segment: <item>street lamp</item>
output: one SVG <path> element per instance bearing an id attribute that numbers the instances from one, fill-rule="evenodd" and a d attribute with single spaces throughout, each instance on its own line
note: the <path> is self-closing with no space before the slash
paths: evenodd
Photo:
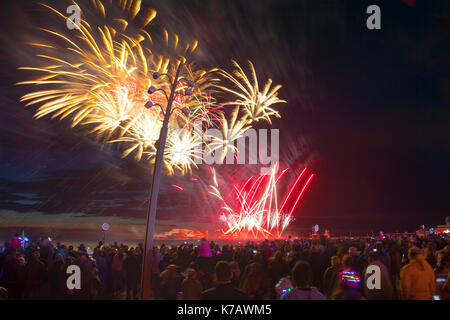
<path id="1" fill-rule="evenodd" d="M 179 77 L 183 62 L 180 61 L 173 82 L 170 74 L 161 74 L 157 72 L 152 73 L 155 80 L 163 76 L 167 77 L 171 84 L 170 96 L 162 89 L 158 89 L 152 86 L 148 90 L 149 94 L 153 94 L 157 91 L 162 91 L 167 99 L 167 106 L 165 110 L 163 123 L 160 131 L 159 144 L 156 152 L 156 156 L 153 173 L 147 216 L 146 229 L 144 247 L 142 273 L 141 280 L 142 298 L 148 300 L 151 298 L 151 282 L 153 239 L 154 235 L 157 203 L 162 167 L 164 159 L 164 150 L 167 137 L 169 120 L 172 113 L 172 106 L 176 89 L 178 85 L 181 81 L 185 81 L 188 87 L 194 88 L 196 83 L 183 77 Z M 186 89 L 183 95 L 193 95 L 192 89 Z M 153 102 L 150 101 L 145 104 L 146 109 L 154 106 Z M 185 107 L 181 109 L 185 114 L 189 114 L 189 109 Z M 162 107 L 158 105 L 161 109 Z"/>

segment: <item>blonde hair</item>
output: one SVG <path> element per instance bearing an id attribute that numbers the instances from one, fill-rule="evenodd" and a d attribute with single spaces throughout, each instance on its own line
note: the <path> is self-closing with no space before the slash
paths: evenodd
<path id="1" fill-rule="evenodd" d="M 422 255 L 422 251 L 419 248 L 415 247 L 411 247 L 408 251 L 408 256 L 410 260 L 413 260 L 419 263 L 420 268 L 423 270 L 425 270 L 425 266 L 424 262 L 425 262 Z"/>

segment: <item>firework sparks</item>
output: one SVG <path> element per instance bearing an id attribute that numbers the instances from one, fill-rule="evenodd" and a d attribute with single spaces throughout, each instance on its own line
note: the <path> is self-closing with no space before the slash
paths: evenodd
<path id="1" fill-rule="evenodd" d="M 181 186 L 173 184 L 173 185 L 170 186 L 174 188 L 175 188 L 181 191 L 185 190 L 181 187 Z"/>
<path id="2" fill-rule="evenodd" d="M 178 169 L 182 172 L 190 172 L 192 166 L 197 167 L 196 160 L 202 157 L 197 151 L 201 147 L 202 141 L 201 136 L 194 134 L 186 130 L 180 129 L 182 130 L 175 130 L 169 133 L 167 141 L 167 146 L 164 157 L 166 158 L 165 163 L 170 174 L 174 169 Z"/>
<path id="3" fill-rule="evenodd" d="M 210 152 L 217 152 L 221 151 L 220 158 L 220 163 L 222 163 L 228 153 L 235 154 L 238 152 L 238 148 L 235 146 L 234 141 L 244 136 L 245 132 L 251 127 L 248 123 L 246 116 L 238 119 L 239 107 L 235 107 L 230 120 L 227 120 L 223 113 L 220 115 L 221 125 L 221 134 L 217 136 L 208 136 L 207 139 L 212 141 L 208 145 Z"/>
<path id="4" fill-rule="evenodd" d="M 156 11 L 152 9 L 144 10 L 139 0 L 122 0 L 119 4 L 120 10 L 115 10 L 111 1 L 106 5 L 99 0 L 91 1 L 94 10 L 86 9 L 75 3 L 84 15 L 79 27 L 69 33 L 40 28 L 46 34 L 45 41 L 36 41 L 27 43 L 40 51 L 34 63 L 39 66 L 19 68 L 40 74 L 37 78 L 17 83 L 45 89 L 27 93 L 21 99 L 27 106 L 39 105 L 35 115 L 36 119 L 47 116 L 71 121 L 71 126 L 86 126 L 91 134 L 108 143 L 118 143 L 123 150 L 122 157 L 133 155 L 138 160 L 154 161 L 167 98 L 165 92 L 169 92 L 171 87 L 170 76 L 173 76 L 180 63 L 186 63 L 186 56 L 192 54 L 198 42 L 184 44 L 176 34 L 169 34 L 164 28 L 161 37 L 151 34 L 146 28 L 156 16 Z M 169 174 L 179 171 L 183 174 L 191 171 L 192 166 L 196 167 L 197 154 L 192 150 L 204 142 L 193 130 L 194 123 L 201 121 L 207 127 L 219 128 L 223 133 L 223 139 L 209 139 L 208 149 L 214 151 L 222 147 L 222 160 L 228 151 L 237 152 L 232 143 L 249 128 L 251 122 L 263 119 L 269 122 L 271 116 L 279 117 L 278 112 L 271 108 L 272 103 L 285 102 L 277 98 L 278 85 L 271 89 L 271 79 L 260 93 L 254 68 L 250 62 L 253 85 L 236 62 L 235 75 L 244 81 L 243 85 L 227 72 L 216 68 L 205 70 L 198 69 L 192 64 L 186 64 L 182 76 L 193 80 L 196 84 L 192 95 L 183 95 L 187 88 L 180 82 L 174 92 L 174 116 L 170 121 L 167 148 L 164 155 L 165 166 Z M 241 98 L 231 103 L 219 104 L 211 95 L 218 87 Z M 214 76 L 217 71 L 237 86 L 242 92 L 214 84 L 220 80 Z M 40 4 L 64 20 L 65 25 L 66 16 L 48 5 Z M 228 121 L 223 106 L 235 105 Z M 151 85 L 162 90 L 151 94 L 146 91 Z M 154 72 L 170 75 L 166 77 L 151 78 Z M 144 107 L 149 101 L 158 106 L 149 110 Z M 189 130 L 185 135 L 173 134 L 178 129 Z M 187 113 L 180 112 L 181 109 L 189 109 Z M 89 19 L 93 11 L 94 17 Z"/>
<path id="5" fill-rule="evenodd" d="M 36 79 L 18 83 L 46 87 L 46 90 L 31 92 L 23 96 L 21 100 L 27 102 L 26 106 L 41 104 L 34 117 L 39 118 L 50 115 L 54 118 L 71 118 L 71 126 L 83 125 L 91 127 L 90 132 L 110 143 L 121 143 L 125 148 L 124 157 L 134 152 L 136 159 L 140 160 L 146 154 L 150 160 L 155 154 L 163 110 L 147 110 L 144 106 L 149 99 L 155 104 L 166 105 L 166 98 L 160 91 L 150 96 L 147 92 L 150 84 L 167 90 L 171 86 L 167 79 L 150 80 L 154 71 L 171 74 L 183 58 L 175 60 L 154 53 L 152 47 L 153 41 L 149 33 L 144 29 L 157 14 L 154 10 L 142 10 L 140 1 L 122 1 L 122 17 L 107 16 L 117 25 L 104 24 L 96 27 L 85 20 L 81 20 L 80 28 L 71 31 L 70 35 L 47 29 L 40 29 L 55 39 L 55 43 L 43 44 L 36 42 L 30 44 L 45 51 L 36 57 L 48 62 L 42 67 L 23 67 L 22 69 L 38 72 L 42 75 Z M 177 87 L 174 106 L 192 109 L 193 117 L 178 115 L 171 121 L 171 126 L 182 128 L 188 125 L 199 115 L 208 119 L 208 109 L 211 105 L 211 100 L 202 95 L 214 80 L 209 71 L 194 69 L 192 65 L 187 65 L 187 74 L 197 83 L 192 97 L 181 95 L 185 88 L 182 84 Z M 171 172 L 176 168 L 187 168 L 186 160 L 179 157 L 180 144 L 186 142 L 186 148 L 190 145 L 188 139 L 179 139 L 169 144 L 167 154 L 166 165 Z M 101 17 L 96 17 L 95 23 L 114 11 L 99 0 L 93 2 L 95 8 Z M 138 26 L 136 34 L 130 34 L 127 28 L 137 16 L 144 23 Z M 181 47 L 177 35 L 173 35 L 173 52 Z M 179 54 L 184 55 L 193 51 L 197 44 L 189 45 Z M 49 6 L 41 4 L 66 21 L 66 16 Z M 170 35 L 164 30 L 165 39 L 168 45 Z M 64 43 L 64 50 L 57 45 L 62 39 Z"/>
<path id="6" fill-rule="evenodd" d="M 306 167 L 299 173 L 283 198 L 281 206 L 278 206 L 278 193 L 279 183 L 281 179 L 288 170 L 287 168 L 278 173 L 278 165 L 276 165 L 268 172 L 258 177 L 249 177 L 242 185 L 233 185 L 233 205 L 228 204 L 231 202 L 223 196 L 218 185 L 215 170 L 210 171 L 212 172 L 214 184 L 210 186 L 210 193 L 219 199 L 222 204 L 220 217 L 219 218 L 226 226 L 223 232 L 223 236 L 227 238 L 234 237 L 250 238 L 269 237 L 273 237 L 280 238 L 287 227 L 293 220 L 293 214 L 298 205 L 301 198 L 312 179 L 315 174 L 310 174 L 306 181 L 303 178 L 307 169 Z M 299 186 L 301 181 L 305 181 L 301 189 Z"/>
<path id="7" fill-rule="evenodd" d="M 278 85 L 271 88 L 272 83 L 272 79 L 269 79 L 265 85 L 262 91 L 260 91 L 257 76 L 253 65 L 249 60 L 249 65 L 251 70 L 253 83 L 248 78 L 243 70 L 235 60 L 233 63 L 236 68 L 233 73 L 236 77 L 222 69 L 220 73 L 224 78 L 229 80 L 229 81 L 240 90 L 230 89 L 225 86 L 219 85 L 219 88 L 236 96 L 237 100 L 225 104 L 236 105 L 242 107 L 250 122 L 256 122 L 262 120 L 272 123 L 271 122 L 270 116 L 280 117 L 280 114 L 270 106 L 276 103 L 284 103 L 287 102 L 278 98 L 278 91 L 282 85 Z"/>

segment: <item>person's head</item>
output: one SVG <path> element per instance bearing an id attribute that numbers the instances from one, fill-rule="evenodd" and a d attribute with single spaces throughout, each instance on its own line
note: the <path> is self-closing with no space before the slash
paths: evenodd
<path id="1" fill-rule="evenodd" d="M 198 256 L 201 257 L 211 257 L 212 255 L 211 246 L 206 239 L 202 239 L 202 240 L 199 247 L 199 252 Z"/>
<path id="2" fill-rule="evenodd" d="M 311 285 L 312 281 L 312 269 L 309 263 L 305 261 L 298 261 L 293 268 L 291 272 L 291 274 L 294 284 L 299 287 L 306 287 Z"/>
<path id="3" fill-rule="evenodd" d="M 17 253 L 17 249 L 15 248 L 10 248 L 9 251 L 9 255 L 13 257 L 15 257 Z"/>
<path id="4" fill-rule="evenodd" d="M 40 252 L 37 250 L 35 250 L 31 255 L 32 258 L 39 260 L 40 258 Z"/>
<path id="5" fill-rule="evenodd" d="M 256 261 L 261 261 L 263 258 L 263 256 L 261 252 L 260 251 L 256 251 L 256 253 L 254 253 L 253 259 Z"/>
<path id="6" fill-rule="evenodd" d="M 261 291 L 265 290 L 264 281 L 266 275 L 264 272 L 264 268 L 262 264 L 257 262 L 255 262 L 246 266 L 244 273 L 241 280 L 242 284 L 241 285 L 241 289 L 245 292 L 251 295 Z"/>
<path id="7" fill-rule="evenodd" d="M 338 266 L 340 264 L 340 260 L 338 256 L 332 256 L 331 259 L 331 266 Z"/>
<path id="8" fill-rule="evenodd" d="M 70 256 L 66 258 L 65 263 L 67 266 L 74 264 L 75 264 L 75 258 L 71 256 Z"/>
<path id="9" fill-rule="evenodd" d="M 232 270 L 228 262 L 224 261 L 218 261 L 215 267 L 215 274 L 218 282 L 219 281 L 224 282 L 229 281 L 231 280 L 232 272 Z"/>
<path id="10" fill-rule="evenodd" d="M 20 265 L 23 266 L 26 264 L 26 261 L 24 256 L 23 255 L 19 255 L 21 256 L 18 256 L 18 260 Z"/>
<path id="11" fill-rule="evenodd" d="M 191 268 L 187 268 L 186 271 L 186 278 L 189 279 L 194 279 L 194 281 L 197 277 L 197 273 L 195 269 Z"/>
<path id="12" fill-rule="evenodd" d="M 278 251 L 275 252 L 274 257 L 276 260 L 282 260 L 283 256 L 282 252 L 278 250 Z"/>
<path id="13" fill-rule="evenodd" d="M 353 263 L 353 258 L 349 255 L 345 255 L 342 260 L 343 265 L 347 267 L 350 267 Z"/>
<path id="14" fill-rule="evenodd" d="M 409 247 L 408 254 L 408 258 L 409 260 L 413 260 L 417 258 L 417 256 L 421 254 L 421 250 L 419 248 L 415 247 L 411 247 L 410 249 Z"/>
<path id="15" fill-rule="evenodd" d="M 193 261 L 190 262 L 188 267 L 194 269 L 198 271 L 199 269 L 197 262 Z"/>
<path id="16" fill-rule="evenodd" d="M 233 273 L 237 274 L 241 273 L 240 272 L 239 266 L 237 261 L 232 261 L 231 263 L 230 261 L 230 266 L 231 268 Z"/>
<path id="17" fill-rule="evenodd" d="M 163 280 L 166 280 L 170 278 L 176 277 L 177 273 L 177 266 L 173 264 L 172 264 L 168 266 L 167 266 L 165 270 L 160 275 Z"/>
<path id="18" fill-rule="evenodd" d="M 353 257 L 354 256 L 358 256 L 359 254 L 358 249 L 355 247 L 350 247 L 348 250 L 348 255 Z"/>

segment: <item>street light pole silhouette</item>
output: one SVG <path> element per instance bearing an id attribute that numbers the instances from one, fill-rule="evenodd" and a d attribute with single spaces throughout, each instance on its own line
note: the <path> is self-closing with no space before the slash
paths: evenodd
<path id="1" fill-rule="evenodd" d="M 151 284 L 153 249 L 153 241 L 155 230 L 155 225 L 158 195 L 159 191 L 160 181 L 164 159 L 164 151 L 167 138 L 169 120 L 173 111 L 172 107 L 177 87 L 180 81 L 186 81 L 189 87 L 195 87 L 195 83 L 184 78 L 180 78 L 180 72 L 184 64 L 183 61 L 180 61 L 173 82 L 169 74 L 160 74 L 156 72 L 153 75 L 154 80 L 166 75 L 171 83 L 171 90 L 170 95 L 167 100 L 167 106 L 164 112 L 164 120 L 160 131 L 159 142 L 156 153 L 156 157 L 153 172 L 147 215 L 142 271 L 141 282 L 142 298 L 146 300 L 151 299 Z M 151 85 L 148 91 L 150 95 L 157 91 L 163 91 L 167 99 L 167 93 L 162 89 L 157 89 Z M 149 108 L 154 106 L 153 101 L 148 101 L 144 107 Z M 183 93 L 186 95 L 192 95 L 192 90 L 188 89 Z M 189 109 L 183 107 L 183 112 L 189 114 Z"/>

